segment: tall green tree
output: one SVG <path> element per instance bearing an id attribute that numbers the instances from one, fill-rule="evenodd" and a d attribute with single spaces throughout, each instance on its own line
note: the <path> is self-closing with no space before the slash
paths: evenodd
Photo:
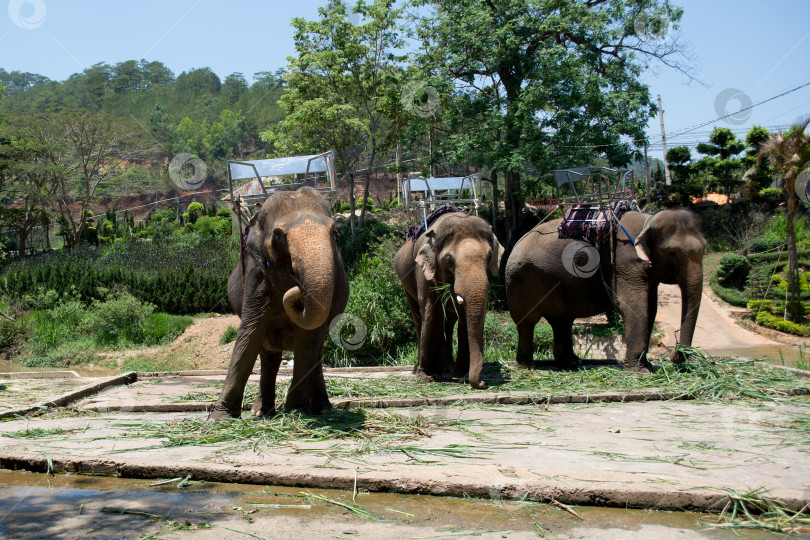
<path id="1" fill-rule="evenodd" d="M 644 140 L 644 128 L 654 108 L 647 88 L 638 78 L 650 60 L 659 59 L 677 68 L 678 48 L 674 40 L 649 39 L 639 21 L 654 11 L 654 21 L 679 21 L 682 10 L 663 0 L 414 0 L 423 11 L 417 20 L 417 35 L 422 40 L 421 65 L 435 66 L 435 76 L 448 79 L 461 95 L 464 114 L 473 114 L 478 119 L 466 131 L 448 139 L 457 155 L 470 157 L 474 163 L 487 164 L 504 176 L 507 211 L 511 216 L 509 245 L 520 237 L 524 203 L 521 175 L 532 165 L 540 175 L 560 166 L 586 164 L 599 154 L 615 165 L 629 162 L 632 151 L 630 141 Z M 459 116 L 458 108 L 447 113 Z"/>
<path id="2" fill-rule="evenodd" d="M 672 183 L 671 188 L 675 195 L 683 206 L 688 206 L 691 202 L 692 198 L 703 195 L 705 191 L 703 184 L 698 180 L 694 179 L 692 169 L 692 162 L 691 153 L 688 147 L 684 146 L 670 148 L 667 153 L 667 159 L 672 175 Z"/>
<path id="3" fill-rule="evenodd" d="M 774 180 L 774 172 L 772 167 L 766 162 L 758 164 L 758 157 L 763 144 L 770 140 L 770 132 L 764 127 L 755 125 L 746 133 L 745 142 L 747 147 L 743 159 L 744 167 L 746 171 L 743 177 L 745 185 L 747 198 L 750 199 L 757 197 L 762 189 L 770 187 Z"/>
<path id="4" fill-rule="evenodd" d="M 18 127 L 22 136 L 36 146 L 39 158 L 46 166 L 47 179 L 54 193 L 54 204 L 66 229 L 64 234 L 69 247 L 75 246 L 84 235 L 90 215 L 90 207 L 96 202 L 101 191 L 120 174 L 121 168 L 124 164 L 143 158 L 153 150 L 144 138 L 141 130 L 126 120 L 96 113 L 68 110 L 26 118 Z"/>
<path id="5" fill-rule="evenodd" d="M 794 125 L 786 132 L 771 133 L 769 139 L 760 146 L 759 163 L 768 162 L 773 168 L 785 192 L 786 200 L 786 236 L 788 252 L 787 293 L 785 318 L 798 323 L 802 317 L 798 260 L 794 222 L 799 200 L 796 190 L 796 179 L 810 167 L 810 134 L 806 133 L 810 121 L 810 117 Z"/>
<path id="6" fill-rule="evenodd" d="M 404 45 L 397 24 L 400 10 L 394 8 L 394 0 L 377 0 L 367 3 L 360 1 L 353 9 L 363 17 L 362 24 L 353 24 L 348 19 L 345 4 L 339 0 L 330 0 L 326 7 L 319 9 L 320 18 L 316 21 L 293 19 L 296 57 L 290 57 L 286 76 L 287 90 L 279 101 L 287 117 L 260 136 L 273 145 L 278 154 L 312 153 L 334 148 L 338 168 L 349 183 L 352 232 L 355 228 L 355 172 L 363 167 L 367 168 L 366 189 L 378 156 L 394 143 L 400 111 L 401 58 L 395 52 Z M 363 196 L 363 209 L 367 203 Z"/>
<path id="7" fill-rule="evenodd" d="M 737 139 L 736 135 L 729 129 L 716 127 L 712 132 L 707 143 L 700 142 L 697 146 L 697 152 L 706 156 L 694 163 L 694 169 L 700 173 L 707 188 L 713 191 L 720 191 L 729 196 L 742 184 L 742 178 L 744 170 L 744 164 L 739 155 L 745 148 L 745 143 Z"/>

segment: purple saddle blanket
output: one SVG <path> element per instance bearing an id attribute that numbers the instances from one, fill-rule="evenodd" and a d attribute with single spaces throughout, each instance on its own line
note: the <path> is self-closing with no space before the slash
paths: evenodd
<path id="1" fill-rule="evenodd" d="M 610 228 L 609 218 L 611 214 L 615 217 L 616 221 L 620 221 L 623 214 L 631 209 L 630 202 L 621 200 L 609 203 L 604 207 L 605 211 L 593 204 L 574 205 L 567 211 L 563 220 L 558 227 L 559 239 L 573 239 L 586 241 L 593 245 L 601 244 L 609 240 Z M 618 228 L 614 226 L 614 234 Z"/>

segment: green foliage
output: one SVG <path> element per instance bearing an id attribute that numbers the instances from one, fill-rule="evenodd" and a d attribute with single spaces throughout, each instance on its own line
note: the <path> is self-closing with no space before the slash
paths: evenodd
<path id="1" fill-rule="evenodd" d="M 772 197 L 776 198 L 784 196 L 784 191 L 779 188 L 767 187 L 759 190 L 757 194 L 761 197 Z"/>
<path id="2" fill-rule="evenodd" d="M 787 234 L 787 219 L 784 213 L 779 212 L 772 217 L 765 229 L 763 233 L 763 237 L 773 244 L 780 245 L 785 243 Z M 794 228 L 795 232 L 797 249 L 800 250 L 810 248 L 810 219 L 806 215 L 796 214 L 794 222 Z"/>
<path id="3" fill-rule="evenodd" d="M 761 325 L 787 333 L 805 337 L 810 337 L 810 325 L 804 324 L 800 324 L 783 320 L 774 316 L 769 311 L 761 310 L 756 318 L 756 322 Z"/>
<path id="4" fill-rule="evenodd" d="M 236 338 L 238 332 L 238 328 L 232 325 L 229 325 L 220 337 L 219 340 L 219 344 L 222 345 L 233 342 Z"/>
<path id="5" fill-rule="evenodd" d="M 18 318 L 13 325 L 19 330 L 18 334 L 6 336 L 0 345 L 0 349 L 15 350 L 24 358 L 22 365 L 29 367 L 60 367 L 87 363 L 93 360 L 99 348 L 115 348 L 125 346 L 149 346 L 167 343 L 181 334 L 192 322 L 191 317 L 156 313 L 153 306 L 139 302 L 130 294 L 120 293 L 110 294 L 108 300 L 92 302 L 90 307 L 75 299 L 63 298 L 47 308 L 34 310 Z M 41 306 L 50 304 L 53 291 L 48 291 L 42 294 L 45 300 L 33 303 Z"/>
<path id="6" fill-rule="evenodd" d="M 15 298 L 22 298 L 34 309 L 49 309 L 65 294 L 87 303 L 93 300 L 106 301 L 108 289 L 125 287 L 142 302 L 153 304 L 158 311 L 179 314 L 228 310 L 227 293 L 227 277 L 239 258 L 235 240 L 221 238 L 211 239 L 173 237 L 154 242 L 122 241 L 111 247 L 87 246 L 7 262 L 0 270 L 0 290 Z"/>
<path id="7" fill-rule="evenodd" d="M 354 237 L 351 236 L 348 225 L 340 227 L 340 235 L 339 249 L 346 267 L 351 269 L 354 264 L 362 255 L 366 253 L 383 238 L 390 235 L 396 235 L 404 241 L 404 232 L 399 228 L 392 227 L 381 221 L 375 220 L 367 220 L 362 228 L 357 229 Z"/>
<path id="8" fill-rule="evenodd" d="M 712 130 L 708 143 L 698 143 L 697 152 L 706 155 L 693 165 L 692 170 L 701 177 L 710 191 L 717 191 L 730 195 L 742 182 L 742 177 L 744 170 L 744 163 L 738 155 L 745 149 L 745 143 L 737 139 L 735 134 L 729 129 L 717 127 Z"/>
<path id="9" fill-rule="evenodd" d="M 327 339 L 324 351 L 324 356 L 328 362 L 336 362 L 358 364 L 370 363 L 375 365 L 385 358 L 394 359 L 398 354 L 398 349 L 411 346 L 415 343 L 415 329 L 407 304 L 405 293 L 393 267 L 394 257 L 402 241 L 394 236 L 386 236 L 359 258 L 352 268 L 349 277 L 351 291 L 345 313 L 360 320 L 366 329 L 367 335 L 362 345 L 357 350 L 347 350 L 336 345 L 332 339 Z M 343 325 L 344 338 L 351 339 L 357 330 L 353 323 Z"/>
<path id="10" fill-rule="evenodd" d="M 724 287 L 742 289 L 751 267 L 751 262 L 744 256 L 733 254 L 727 254 L 722 256 L 719 267 L 717 271 L 718 283 Z"/>

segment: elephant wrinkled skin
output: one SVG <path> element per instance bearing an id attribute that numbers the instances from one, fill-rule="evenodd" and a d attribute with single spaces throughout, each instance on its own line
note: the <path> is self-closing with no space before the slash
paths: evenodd
<path id="1" fill-rule="evenodd" d="M 229 297 L 235 312 L 241 319 L 224 388 L 208 419 L 240 417 L 245 386 L 258 354 L 261 359 L 260 392 L 251 412 L 255 416 L 266 416 L 275 413 L 275 382 L 283 350 L 292 350 L 294 354 L 293 376 L 284 407 L 319 414 L 330 408 L 322 367 L 322 350 L 332 319 L 343 312 L 348 299 L 348 283 L 337 244 L 333 221 L 327 204 L 317 191 L 308 186 L 295 191 L 276 192 L 267 199 L 252 221 L 245 256 L 244 289 L 240 264 L 231 273 L 228 284 Z"/>
<path id="2" fill-rule="evenodd" d="M 657 309 L 658 283 L 678 284 L 682 294 L 682 315 L 678 343 L 691 346 L 702 294 L 703 279 L 702 260 L 706 244 L 696 216 L 689 210 L 664 210 L 651 216 L 638 212 L 627 212 L 620 221 L 628 234 L 618 228 L 612 267 L 609 241 L 597 249 L 581 241 L 558 238 L 557 228 L 561 220 L 540 224 L 518 241 L 508 260 L 505 273 L 507 296 L 511 315 L 518 328 L 517 364 L 524 367 L 533 367 L 533 329 L 541 317 L 545 317 L 554 330 L 554 360 L 570 368 L 580 364 L 574 353 L 571 331 L 574 318 L 597 315 L 614 309 L 622 314 L 625 330 L 625 369 L 649 373 L 653 368 L 646 358 Z M 682 360 L 673 353 L 673 360 Z M 627 237 L 634 238 L 635 247 Z"/>
<path id="3" fill-rule="evenodd" d="M 425 234 L 414 241 L 408 240 L 399 250 L 395 259 L 395 269 L 405 290 L 409 307 L 415 323 L 418 345 L 417 375 L 432 378 L 440 378 L 441 374 L 451 372 L 455 378 L 468 378 L 472 388 L 483 388 L 484 384 L 480 379 L 483 362 L 483 330 L 486 313 L 488 284 L 487 272 L 497 276 L 503 249 L 495 237 L 489 224 L 480 218 L 460 213 L 450 213 L 439 217 Z M 458 350 L 455 365 L 452 354 L 452 332 L 458 320 Z"/>

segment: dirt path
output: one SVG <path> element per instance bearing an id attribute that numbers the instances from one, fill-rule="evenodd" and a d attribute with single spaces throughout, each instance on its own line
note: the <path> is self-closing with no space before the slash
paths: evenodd
<path id="1" fill-rule="evenodd" d="M 693 344 L 710 353 L 723 353 L 734 350 L 768 347 L 782 347 L 786 345 L 745 329 L 737 324 L 730 314 L 737 308 L 719 304 L 708 291 L 704 290 Z M 659 286 L 659 305 L 656 321 L 657 325 L 666 334 L 663 340 L 664 346 L 671 347 L 675 345 L 675 331 L 680 327 L 681 309 L 681 293 L 677 285 L 663 285 Z"/>

